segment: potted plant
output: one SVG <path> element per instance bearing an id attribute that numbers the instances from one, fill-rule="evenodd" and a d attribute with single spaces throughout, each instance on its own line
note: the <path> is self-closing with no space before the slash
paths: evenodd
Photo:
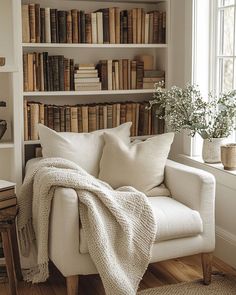
<path id="1" fill-rule="evenodd" d="M 167 124 L 173 131 L 178 132 L 185 129 L 189 130 L 190 135 L 193 136 L 197 133 L 203 138 L 203 159 L 205 162 L 212 163 L 220 162 L 220 147 L 235 128 L 236 108 L 236 90 L 221 94 L 219 97 L 209 94 L 209 99 L 205 100 L 202 96 L 197 86 L 193 85 L 187 85 L 184 89 L 174 86 L 170 90 L 166 90 L 157 85 L 155 90 L 154 97 L 150 102 L 150 107 L 157 106 L 156 111 L 157 116 L 165 120 Z"/>

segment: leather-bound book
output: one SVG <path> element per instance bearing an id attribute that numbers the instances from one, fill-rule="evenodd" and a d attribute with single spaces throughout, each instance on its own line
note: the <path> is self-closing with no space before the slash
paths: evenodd
<path id="1" fill-rule="evenodd" d="M 68 58 L 64 58 L 64 90 L 66 91 L 70 91 L 70 62 Z"/>
<path id="2" fill-rule="evenodd" d="M 132 14 L 132 10 L 129 10 L 128 13 L 128 42 L 126 43 L 131 44 L 133 43 L 133 25 Z"/>
<path id="3" fill-rule="evenodd" d="M 54 109 L 53 105 L 48 105 L 47 112 L 48 110 L 48 127 L 52 129 L 54 129 Z"/>
<path id="4" fill-rule="evenodd" d="M 36 27 L 35 10 L 35 5 L 34 3 L 30 3 L 29 6 L 29 17 L 30 33 L 30 41 L 31 43 L 35 43 L 36 41 Z"/>
<path id="5" fill-rule="evenodd" d="M 27 105 L 27 101 L 28 100 L 24 99 L 24 139 L 25 141 L 29 140 L 28 127 L 28 120 Z"/>
<path id="6" fill-rule="evenodd" d="M 61 106 L 59 107 L 60 117 L 60 132 L 65 132 L 65 106 Z"/>
<path id="7" fill-rule="evenodd" d="M 121 89 L 119 87 L 119 62 L 120 61 L 116 60 L 114 62 L 115 78 L 115 89 L 117 90 Z"/>
<path id="8" fill-rule="evenodd" d="M 44 125 L 47 126 L 48 126 L 48 105 L 44 105 Z"/>
<path id="9" fill-rule="evenodd" d="M 108 90 L 108 73 L 107 64 L 107 60 L 101 60 L 99 64 L 100 64 L 99 70 L 99 74 L 102 86 L 102 90 Z"/>
<path id="10" fill-rule="evenodd" d="M 163 35 L 162 37 L 163 31 L 162 33 L 163 27 L 162 29 L 163 21 L 163 13 L 161 12 L 159 12 L 158 23 L 158 43 L 163 43 Z"/>
<path id="11" fill-rule="evenodd" d="M 102 12 L 96 12 L 97 26 L 97 43 L 99 44 L 103 44 L 103 16 Z"/>
<path id="12" fill-rule="evenodd" d="M 113 129 L 115 127 L 117 127 L 117 105 L 115 102 L 112 106 L 112 125 Z"/>
<path id="13" fill-rule="evenodd" d="M 125 10 L 123 12 L 123 42 L 121 43 L 127 44 L 128 42 L 128 12 L 129 11 Z"/>
<path id="14" fill-rule="evenodd" d="M 144 68 L 143 61 L 137 61 L 137 81 L 136 86 L 137 84 L 137 89 L 141 89 L 143 88 L 143 84 Z"/>
<path id="15" fill-rule="evenodd" d="M 118 61 L 119 65 L 118 70 L 119 68 L 119 89 L 121 90 L 125 89 L 123 87 L 123 64 L 122 59 L 119 59 Z"/>
<path id="16" fill-rule="evenodd" d="M 85 13 L 84 11 L 80 11 L 80 41 L 81 43 L 85 43 L 86 41 L 85 25 Z"/>
<path id="17" fill-rule="evenodd" d="M 53 106 L 53 122 L 54 130 L 58 132 L 60 132 L 60 111 L 58 106 Z"/>
<path id="18" fill-rule="evenodd" d="M 146 15 L 143 9 L 142 10 L 142 22 L 141 35 L 142 33 L 141 39 L 141 43 L 144 44 L 145 42 L 145 15 Z"/>
<path id="19" fill-rule="evenodd" d="M 145 15 L 145 34 L 144 32 L 145 36 L 144 43 L 147 44 L 149 43 L 149 26 L 150 16 L 147 12 Z"/>
<path id="20" fill-rule="evenodd" d="M 137 24 L 136 31 L 136 40 L 138 44 L 142 43 L 142 10 L 141 8 L 137 8 L 136 11 L 137 15 L 137 19 L 136 26 Z"/>
<path id="21" fill-rule="evenodd" d="M 149 13 L 149 44 L 155 43 L 153 41 L 153 37 L 154 27 L 153 29 L 154 20 L 153 13 Z"/>
<path id="22" fill-rule="evenodd" d="M 154 11 L 153 14 L 153 43 L 155 44 L 159 43 L 159 11 Z"/>
<path id="23" fill-rule="evenodd" d="M 64 85 L 65 81 L 64 72 L 65 72 L 64 69 L 64 57 L 65 56 L 61 55 L 59 57 L 58 55 L 58 60 L 59 76 L 59 89 L 60 91 L 64 91 L 65 89 Z"/>
<path id="24" fill-rule="evenodd" d="M 122 61 L 123 67 L 123 89 L 126 90 L 128 89 L 128 61 L 127 59 L 123 59 Z"/>
<path id="25" fill-rule="evenodd" d="M 135 132 L 135 136 L 138 136 L 138 132 L 139 120 L 140 107 L 140 103 L 136 103 L 136 125 Z"/>
<path id="26" fill-rule="evenodd" d="M 132 122 L 132 103 L 127 103 L 126 106 L 126 122 Z"/>
<path id="27" fill-rule="evenodd" d="M 31 140 L 31 115 L 30 106 L 31 105 L 27 104 L 27 115 L 28 129 L 28 140 Z"/>
<path id="28" fill-rule="evenodd" d="M 45 43 L 46 41 L 45 23 L 45 8 L 40 8 L 40 18 L 41 32 L 41 36 L 40 41 L 41 43 Z"/>
<path id="29" fill-rule="evenodd" d="M 136 44 L 137 42 L 137 8 L 133 8 L 132 11 L 132 25 L 133 37 L 133 41 L 132 43 Z"/>
<path id="30" fill-rule="evenodd" d="M 112 124 L 113 122 L 112 117 L 113 111 L 112 104 L 108 104 L 107 107 L 107 128 L 112 128 Z"/>
<path id="31" fill-rule="evenodd" d="M 136 136 L 136 103 L 132 103 L 131 105 L 132 111 L 132 121 L 131 132 L 131 136 Z"/>
<path id="32" fill-rule="evenodd" d="M 45 8 L 45 39 L 46 43 L 51 43 L 51 28 L 50 13 L 50 8 Z"/>
<path id="33" fill-rule="evenodd" d="M 72 17 L 71 11 L 67 11 L 66 14 L 66 42 L 68 43 L 72 43 Z"/>
<path id="34" fill-rule="evenodd" d="M 38 130 L 39 116 L 39 105 L 36 103 L 30 103 L 29 106 L 30 104 L 31 121 L 31 140 L 37 140 L 38 138 Z"/>
<path id="35" fill-rule="evenodd" d="M 48 91 L 54 91 L 54 84 L 55 80 L 53 79 L 59 79 L 55 76 L 54 71 L 55 70 L 54 63 L 54 56 L 48 56 L 48 84 L 49 82 L 48 87 Z"/>
<path id="36" fill-rule="evenodd" d="M 66 106 L 65 111 L 65 131 L 67 132 L 71 132 L 71 111 L 69 106 Z"/>
<path id="37" fill-rule="evenodd" d="M 65 11 L 58 11 L 58 29 L 59 43 L 66 43 L 67 41 L 67 24 L 66 20 L 67 16 L 66 17 L 67 12 Z"/>
<path id="38" fill-rule="evenodd" d="M 43 53 L 40 53 L 40 57 L 39 55 L 40 61 L 40 89 L 41 91 L 45 91 L 44 78 L 44 66 Z"/>
<path id="39" fill-rule="evenodd" d="M 28 74 L 29 76 L 28 69 L 28 55 L 27 53 L 23 53 L 23 81 L 24 85 L 23 83 L 23 88 L 25 92 L 29 91 L 29 79 Z"/>
<path id="40" fill-rule="evenodd" d="M 83 132 L 88 132 L 89 128 L 88 121 L 88 106 L 82 106 L 82 118 Z"/>
<path id="41" fill-rule="evenodd" d="M 112 80 L 113 82 L 112 75 L 112 60 L 107 60 L 107 69 L 108 85 L 108 90 L 112 90 L 113 88 Z"/>
<path id="42" fill-rule="evenodd" d="M 106 9 L 102 9 L 103 15 L 103 38 L 104 44 L 108 44 L 110 42 L 110 38 L 109 31 L 110 33 L 109 26 L 110 28 L 109 23 L 109 8 L 104 8 Z"/>
<path id="43" fill-rule="evenodd" d="M 28 69 L 28 91 L 34 91 L 34 64 L 33 66 L 34 60 L 34 53 L 28 53 L 28 63 L 27 61 Z"/>
<path id="44" fill-rule="evenodd" d="M 39 105 L 39 123 L 44 124 L 45 120 L 44 119 L 45 115 L 44 117 L 44 105 L 45 104 L 41 103 Z"/>
<path id="45" fill-rule="evenodd" d="M 40 43 L 41 30 L 40 19 L 40 6 L 39 4 L 35 4 L 35 31 L 36 39 L 36 43 Z"/>
<path id="46" fill-rule="evenodd" d="M 28 4 L 23 4 L 22 7 L 22 42 L 25 43 L 29 43 L 30 41 L 30 34 L 29 17 L 29 8 Z"/>
<path id="47" fill-rule="evenodd" d="M 35 53 L 35 64 L 36 80 L 36 86 L 35 91 L 41 91 L 41 74 L 40 59 L 40 53 Z"/>
<path id="48" fill-rule="evenodd" d="M 110 42 L 111 44 L 115 44 L 116 42 L 115 25 L 115 8 L 113 7 L 114 8 L 109 8 L 109 30 Z"/>
<path id="49" fill-rule="evenodd" d="M 88 124 L 89 130 L 87 131 L 91 132 L 96 130 L 97 123 L 96 120 L 96 106 L 89 106 L 88 109 Z"/>
<path id="50" fill-rule="evenodd" d="M 93 13 L 91 13 L 91 20 L 92 36 L 92 43 L 95 44 L 97 43 L 97 17 L 95 12 Z"/>
<path id="51" fill-rule="evenodd" d="M 166 43 L 166 12 L 163 12 L 162 28 L 162 43 Z"/>
<path id="52" fill-rule="evenodd" d="M 137 66 L 137 62 L 134 60 L 132 60 L 131 63 L 131 89 L 136 89 L 137 87 L 136 83 L 137 81 L 137 76 L 136 78 L 137 72 L 136 70 Z"/>
<path id="53" fill-rule="evenodd" d="M 120 106 L 120 124 L 122 124 L 126 122 L 126 103 L 122 103 Z"/>
<path id="54" fill-rule="evenodd" d="M 103 110 L 104 109 L 103 106 L 104 108 L 103 104 L 100 104 L 99 107 L 99 128 L 97 129 L 104 129 L 104 125 Z"/>
<path id="55" fill-rule="evenodd" d="M 104 129 L 108 128 L 107 127 L 107 105 L 104 105 L 103 108 L 103 119 Z"/>
<path id="56" fill-rule="evenodd" d="M 77 107 L 75 106 L 76 107 L 71 107 L 71 132 L 78 132 L 78 116 Z"/>
<path id="57" fill-rule="evenodd" d="M 121 43 L 120 34 L 121 29 L 120 20 L 120 9 L 119 7 L 115 7 L 115 43 L 119 44 Z"/>
<path id="58" fill-rule="evenodd" d="M 131 60 L 128 60 L 128 71 L 127 75 L 128 79 L 128 89 L 131 89 Z"/>
<path id="59" fill-rule="evenodd" d="M 57 56 L 52 56 L 52 65 L 53 81 L 53 91 L 59 91 L 60 89 L 60 81 L 59 74 L 60 76 L 59 69 L 59 57 Z"/>
<path id="60" fill-rule="evenodd" d="M 123 30 L 124 23 L 124 11 L 120 11 L 120 43 L 123 44 L 124 42 L 124 35 L 123 37 L 124 29 Z"/>
<path id="61" fill-rule="evenodd" d="M 81 133 L 83 132 L 83 128 L 82 113 L 82 106 L 78 106 L 77 113 L 78 111 L 78 132 Z"/>
<path id="62" fill-rule="evenodd" d="M 71 9 L 72 17 L 72 39 L 73 43 L 78 43 L 78 16 L 77 11 L 78 10 L 74 9 L 72 11 Z"/>
<path id="63" fill-rule="evenodd" d="M 38 54 L 34 53 L 33 54 L 33 91 L 37 91 L 36 83 L 37 79 L 36 70 L 36 55 Z"/>
<path id="64" fill-rule="evenodd" d="M 88 13 L 86 14 L 85 15 L 85 33 L 86 37 L 85 35 L 86 38 L 85 39 L 86 43 L 92 43 L 92 28 L 91 19 L 91 15 L 92 14 Z"/>
<path id="65" fill-rule="evenodd" d="M 58 18 L 58 14 L 57 9 L 50 9 L 50 17 L 51 33 L 51 42 L 54 43 L 58 43 L 59 39 L 58 41 L 58 22 L 59 22 Z"/>
<path id="66" fill-rule="evenodd" d="M 70 59 L 70 90 L 73 91 L 74 89 L 74 60 L 72 59 Z"/>

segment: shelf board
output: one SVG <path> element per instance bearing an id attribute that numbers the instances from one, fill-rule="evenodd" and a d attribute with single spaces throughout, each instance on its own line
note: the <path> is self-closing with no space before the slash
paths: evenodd
<path id="1" fill-rule="evenodd" d="M 146 135 L 144 136 L 135 136 L 131 137 L 130 136 L 131 140 L 137 140 L 135 139 L 141 140 L 145 140 L 154 136 L 156 135 Z M 28 141 L 24 141 L 24 145 L 33 145 L 40 144 L 40 140 L 30 140 Z"/>
<path id="2" fill-rule="evenodd" d="M 3 149 L 14 148 L 14 143 L 8 142 L 0 142 L 0 149 Z"/>
<path id="3" fill-rule="evenodd" d="M 166 48 L 169 46 L 166 44 L 96 44 L 78 43 L 23 43 L 22 46 L 24 48 L 132 48 L 130 49 L 137 48 Z"/>
<path id="4" fill-rule="evenodd" d="M 10 73 L 17 72 L 17 69 L 15 67 L 11 66 L 1 66 L 0 69 L 0 73 Z"/>
<path id="5" fill-rule="evenodd" d="M 25 92 L 22 94 L 26 97 L 33 96 L 39 97 L 40 96 L 77 96 L 96 95 L 112 95 L 129 94 L 127 95 L 136 94 L 149 94 L 154 92 L 154 89 L 136 89 L 132 90 L 110 90 L 90 91 L 54 91 L 42 92 L 44 91 L 38 92 Z"/>

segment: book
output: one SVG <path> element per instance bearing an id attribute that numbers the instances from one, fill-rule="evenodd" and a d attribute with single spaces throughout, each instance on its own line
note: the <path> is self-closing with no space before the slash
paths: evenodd
<path id="1" fill-rule="evenodd" d="M 137 78 L 136 82 L 137 80 L 136 85 L 137 89 L 142 89 L 143 87 L 143 78 L 144 74 L 143 65 L 143 61 L 137 61 L 137 71 L 136 78 Z"/>
<path id="2" fill-rule="evenodd" d="M 35 10 L 35 5 L 34 3 L 30 3 L 29 6 L 29 21 L 30 37 L 30 41 L 31 43 L 35 43 L 36 41 L 36 27 Z"/>
<path id="3" fill-rule="evenodd" d="M 7 188 L 9 189 L 0 190 L 0 201 L 3 200 L 10 198 L 14 196 L 15 196 L 15 188 L 9 188 L 11 189 Z"/>
<path id="4" fill-rule="evenodd" d="M 73 43 L 77 43 L 79 42 L 78 37 L 78 14 L 76 9 L 72 9 L 71 11 L 72 17 L 72 41 Z"/>
<path id="5" fill-rule="evenodd" d="M 115 7 L 115 43 L 119 43 L 117 44 L 121 43 L 120 34 L 121 30 L 120 19 L 120 9 L 119 7 Z"/>
<path id="6" fill-rule="evenodd" d="M 45 42 L 47 43 L 51 43 L 51 27 L 50 12 L 50 8 L 45 8 Z"/>
<path id="7" fill-rule="evenodd" d="M 99 44 L 103 44 L 103 17 L 102 12 L 96 12 L 96 16 L 97 28 L 97 43 Z"/>
<path id="8" fill-rule="evenodd" d="M 57 43 L 59 42 L 58 38 L 58 34 L 59 26 L 58 28 L 59 22 L 59 17 L 58 19 L 59 13 L 58 14 L 57 9 L 50 9 L 50 19 L 51 35 L 51 43 Z"/>
<path id="9" fill-rule="evenodd" d="M 58 132 L 60 132 L 60 111 L 59 107 L 55 106 L 53 106 L 53 122 L 54 130 Z"/>
<path id="10" fill-rule="evenodd" d="M 71 107 L 71 132 L 78 132 L 78 116 L 77 107 Z"/>
<path id="11" fill-rule="evenodd" d="M 129 10 L 128 13 L 128 42 L 129 44 L 133 43 L 133 27 L 132 14 L 132 10 Z"/>
<path id="12" fill-rule="evenodd" d="M 85 42 L 88 43 L 92 43 L 92 27 L 91 18 L 91 14 L 85 14 Z"/>
<path id="13" fill-rule="evenodd" d="M 78 77 L 80 78 L 75 78 L 74 81 L 76 82 L 85 83 L 89 83 L 98 82 L 101 80 L 98 78 L 93 78 L 87 77 L 89 78 L 84 78 Z"/>
<path id="14" fill-rule="evenodd" d="M 67 11 L 66 14 L 66 41 L 67 43 L 71 43 L 73 42 L 73 38 L 72 33 L 73 35 L 72 22 L 72 15 L 71 11 Z"/>
<path id="15" fill-rule="evenodd" d="M 0 201 L 0 209 L 4 209 L 9 207 L 16 206 L 17 204 L 17 199 L 16 197 L 12 197 L 12 198 L 5 200 Z"/>
<path id="16" fill-rule="evenodd" d="M 4 180 L 0 180 L 0 192 L 8 190 L 10 190 L 14 189 L 16 184 L 15 183 Z"/>
<path id="17" fill-rule="evenodd" d="M 134 8 L 132 10 L 132 27 L 133 41 L 132 43 L 136 44 L 137 42 L 137 10 L 138 9 Z"/>
<path id="18" fill-rule="evenodd" d="M 147 12 L 145 15 L 145 25 L 144 23 L 145 29 L 145 34 L 144 43 L 147 44 L 149 43 L 149 28 L 150 16 Z"/>
<path id="19" fill-rule="evenodd" d="M 92 43 L 95 44 L 97 43 L 97 18 L 96 13 L 91 13 L 91 18 L 92 34 Z"/>
<path id="20" fill-rule="evenodd" d="M 94 78 L 98 77 L 98 73 L 97 71 L 93 73 L 80 73 L 82 72 L 78 73 L 78 72 L 74 74 L 74 78 Z"/>
<path id="21" fill-rule="evenodd" d="M 85 43 L 86 39 L 85 26 L 85 13 L 84 11 L 80 11 L 80 17 L 79 15 L 80 21 L 80 26 L 79 37 L 80 37 L 79 39 L 81 43 Z"/>
<path id="22" fill-rule="evenodd" d="M 39 4 L 35 4 L 35 31 L 36 43 L 40 43 L 41 37 L 41 27 L 40 20 L 41 22 L 40 15 L 40 6 Z"/>
<path id="23" fill-rule="evenodd" d="M 109 8 L 109 32 L 110 42 L 111 44 L 115 44 L 116 42 L 115 25 L 115 8 L 113 7 L 114 8 Z"/>
<path id="24" fill-rule="evenodd" d="M 46 41 L 46 35 L 45 20 L 45 8 L 40 8 L 40 27 L 41 25 L 40 33 L 41 31 L 40 41 L 41 43 L 45 43 Z"/>
<path id="25" fill-rule="evenodd" d="M 64 75 L 65 71 L 64 68 L 65 70 L 64 61 L 64 57 L 63 55 L 59 55 L 58 58 L 58 63 L 59 79 L 59 91 L 64 91 L 65 89 L 64 87 L 65 83 L 65 79 Z"/>
<path id="26" fill-rule="evenodd" d="M 137 20 L 136 25 L 137 26 L 136 29 L 136 40 L 138 44 L 142 43 L 142 10 L 141 8 L 137 8 L 136 11 Z"/>
<path id="27" fill-rule="evenodd" d="M 66 22 L 67 16 L 66 17 L 67 12 L 65 11 L 58 11 L 57 16 L 58 14 L 58 35 L 59 43 L 66 43 L 67 41 L 67 20 Z"/>
<path id="28" fill-rule="evenodd" d="M 89 128 L 88 123 L 88 106 L 82 106 L 82 120 L 83 132 L 88 132 Z"/>
<path id="29" fill-rule="evenodd" d="M 25 43 L 29 43 L 30 41 L 30 34 L 29 17 L 29 8 L 28 4 L 23 4 L 22 7 L 22 42 Z"/>

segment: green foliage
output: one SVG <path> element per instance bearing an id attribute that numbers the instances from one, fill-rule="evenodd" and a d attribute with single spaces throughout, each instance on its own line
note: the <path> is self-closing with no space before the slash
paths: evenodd
<path id="1" fill-rule="evenodd" d="M 184 89 L 174 86 L 169 90 L 161 89 L 158 84 L 155 90 L 154 98 L 150 102 L 150 108 L 155 105 L 157 106 L 156 116 L 166 120 L 167 125 L 169 125 L 172 130 L 179 133 L 181 130 L 186 129 L 190 131 L 190 135 L 193 136 L 197 133 L 204 139 L 221 138 L 228 137 L 232 131 L 236 128 L 235 121 L 236 123 L 236 90 L 221 94 L 218 98 L 209 93 L 209 99 L 206 101 L 202 96 L 197 86 L 193 85 L 187 85 Z"/>

